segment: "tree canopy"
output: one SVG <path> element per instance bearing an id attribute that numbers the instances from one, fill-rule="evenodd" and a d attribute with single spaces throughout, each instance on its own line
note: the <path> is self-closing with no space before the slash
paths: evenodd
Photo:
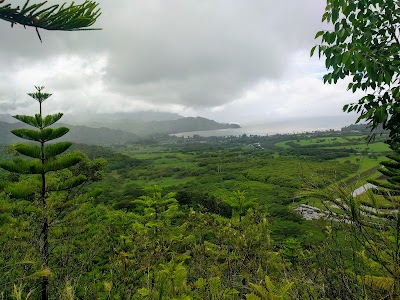
<path id="1" fill-rule="evenodd" d="M 343 107 L 343 111 L 350 112 L 354 111 L 360 114 L 357 123 L 365 119 L 373 130 L 381 125 L 390 132 L 388 143 L 392 145 L 399 144 L 400 140 L 400 109 L 399 105 L 400 95 L 400 78 L 399 74 L 400 58 L 399 48 L 400 44 L 399 28 L 400 24 L 400 5 L 398 1 L 390 0 L 327 0 L 326 10 L 321 20 L 333 25 L 331 29 L 318 31 L 315 38 L 321 38 L 321 43 L 310 50 L 312 56 L 317 48 L 320 57 L 325 55 L 325 64 L 328 71 L 323 78 L 325 83 L 337 83 L 338 79 L 350 78 L 348 89 L 354 92 L 361 90 L 366 94 L 359 99 L 357 103 L 348 104 Z"/>
<path id="2" fill-rule="evenodd" d="M 39 38 L 41 40 L 40 34 L 38 29 L 67 31 L 88 30 L 97 30 L 94 28 L 87 28 L 93 25 L 101 13 L 97 2 L 86 0 L 81 4 L 76 4 L 73 2 L 67 6 L 67 3 L 59 4 L 55 4 L 50 6 L 46 6 L 47 1 L 36 4 L 29 4 L 29 0 L 27 0 L 23 6 L 13 6 L 10 4 L 3 4 L 0 8 L 0 19 L 10 22 L 12 27 L 16 24 L 33 27 L 35 28 Z M 5 0 L 0 0 L 0 4 L 4 3 Z"/>

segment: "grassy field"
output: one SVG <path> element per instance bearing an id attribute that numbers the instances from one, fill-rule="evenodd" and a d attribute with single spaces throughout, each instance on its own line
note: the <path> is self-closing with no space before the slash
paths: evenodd
<path id="1" fill-rule="evenodd" d="M 388 145 L 382 142 L 378 142 L 367 144 L 366 140 L 366 136 L 347 136 L 345 137 L 328 137 L 310 138 L 286 141 L 276 143 L 275 146 L 288 149 L 292 147 L 287 143 L 292 142 L 300 146 L 313 146 L 317 148 L 319 144 L 322 149 L 353 149 L 359 152 L 355 155 L 350 155 L 349 157 L 345 157 L 334 159 L 340 163 L 352 163 L 358 165 L 359 167 L 356 173 L 359 174 L 378 166 L 381 161 L 385 159 L 385 155 L 391 151 Z M 326 145 L 339 144 L 344 144 L 342 145 L 328 146 Z"/>
<path id="2" fill-rule="evenodd" d="M 289 142 L 293 142 L 298 145 L 301 146 L 319 145 L 323 146 L 335 144 L 339 143 L 342 144 L 347 144 L 352 142 L 354 143 L 358 142 L 359 139 L 363 140 L 365 137 L 361 136 L 353 136 L 351 137 L 326 137 L 310 138 L 306 138 L 288 141 L 284 141 L 276 143 L 275 146 L 286 148 L 290 148 L 290 145 L 286 144 Z"/>
<path id="3" fill-rule="evenodd" d="M 296 145 L 305 147 L 310 146 L 316 147 L 320 146 L 325 149 L 341 149 L 345 148 L 350 149 L 354 149 L 361 152 L 386 152 L 391 150 L 388 145 L 382 142 L 367 143 L 366 136 L 347 136 L 345 137 L 329 137 L 309 138 L 277 142 L 275 146 L 288 149 L 292 146 L 288 143 L 293 143 Z"/>
<path id="4" fill-rule="evenodd" d="M 376 142 L 378 143 L 364 144 L 348 145 L 327 147 L 329 148 L 327 149 L 353 149 L 360 152 L 374 153 L 375 152 L 389 152 L 390 150 L 389 146 L 386 144 L 382 142 Z"/>
<path id="5" fill-rule="evenodd" d="M 334 160 L 340 163 L 350 163 L 355 164 L 359 167 L 353 175 L 354 176 L 358 176 L 363 173 L 378 167 L 381 161 L 385 160 L 385 156 L 378 156 L 375 158 L 373 158 L 367 155 L 352 155 L 348 157 L 338 158 Z M 376 172 L 376 174 L 381 174 L 378 172 Z M 366 174 L 369 176 L 371 175 Z"/>
<path id="6" fill-rule="evenodd" d="M 350 192 L 366 183 L 368 179 L 377 179 L 381 174 L 377 171 L 389 148 L 386 144 L 379 142 L 367 144 L 363 136 L 353 136 L 349 137 L 326 137 L 298 139 L 279 142 L 275 146 L 294 150 L 288 151 L 276 150 L 276 151 L 248 148 L 246 143 L 241 147 L 220 147 L 216 150 L 208 149 L 202 151 L 204 144 L 199 143 L 198 149 L 192 144 L 190 152 L 186 150 L 186 144 L 182 144 L 182 150 L 174 145 L 149 145 L 120 147 L 117 151 L 130 157 L 146 162 L 133 168 L 123 168 L 112 172 L 109 176 L 111 191 L 110 196 L 117 199 L 126 199 L 135 189 L 153 185 L 161 186 L 167 191 L 190 191 L 198 193 L 208 193 L 224 201 L 228 201 L 232 198 L 233 192 L 238 190 L 245 191 L 247 197 L 274 214 L 279 218 L 283 207 L 290 208 L 302 203 L 314 206 L 324 210 L 326 204 L 318 197 L 306 194 L 308 190 L 314 193 L 339 183 L 347 186 Z M 342 148 L 352 148 L 357 151 L 349 156 L 332 159 L 327 158 L 317 153 L 329 153 L 330 149 L 340 149 Z M 297 147 L 291 147 L 290 142 L 295 143 L 301 147 L 308 147 L 314 149 L 317 156 L 306 156 L 296 152 Z M 389 207 L 390 203 L 382 197 L 378 197 L 377 202 L 381 208 Z M 365 194 L 359 197 L 360 202 L 367 204 L 373 204 Z M 332 192 L 332 199 L 339 197 Z M 287 210 L 284 214 L 290 214 L 291 210 Z M 319 152 L 319 146 L 324 150 Z"/>
<path id="7" fill-rule="evenodd" d="M 296 143 L 301 146 L 313 145 L 315 144 L 320 145 L 324 145 L 338 143 L 344 143 L 348 142 L 348 140 L 344 138 L 340 137 L 320 137 L 322 138 L 318 138 L 304 139 L 295 141 L 295 143 Z"/>
<path id="8" fill-rule="evenodd" d="M 344 137 L 328 137 L 308 138 L 279 142 L 274 145 L 286 149 L 294 148 L 289 144 L 293 144 L 303 147 L 311 147 L 315 149 L 320 147 L 326 151 L 330 149 L 353 149 L 358 152 L 347 157 L 336 158 L 335 161 L 340 164 L 350 164 L 358 166 L 354 172 L 339 180 L 338 182 L 345 185 L 351 191 L 367 183 L 369 179 L 377 179 L 382 175 L 378 170 L 380 163 L 386 159 L 386 155 L 391 151 L 388 145 L 382 142 L 367 143 L 366 136 L 348 136 Z M 390 208 L 393 204 L 382 196 L 371 195 L 371 193 L 365 193 L 356 197 L 360 203 L 368 205 L 375 205 L 379 208 Z M 324 203 L 318 198 L 309 196 L 304 198 L 301 202 L 307 204 L 317 207 L 321 209 L 325 209 Z"/>

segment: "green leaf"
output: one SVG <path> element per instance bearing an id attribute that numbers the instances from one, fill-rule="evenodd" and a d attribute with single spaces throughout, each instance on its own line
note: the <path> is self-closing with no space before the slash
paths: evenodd
<path id="1" fill-rule="evenodd" d="M 271 293 L 274 291 L 275 287 L 271 280 L 270 280 L 269 276 L 266 275 L 265 278 L 265 283 L 266 287 L 270 294 Z"/>
<path id="2" fill-rule="evenodd" d="M 40 271 L 38 271 L 26 277 L 31 278 L 35 278 L 48 277 L 52 275 L 52 273 L 49 268 L 45 268 Z"/>
<path id="3" fill-rule="evenodd" d="M 46 268 L 42 270 L 34 273 L 26 277 L 31 278 L 35 278 L 48 277 L 52 274 L 49 268 Z"/>
<path id="4" fill-rule="evenodd" d="M 11 162 L 0 162 L 0 168 L 2 168 L 10 172 L 21 174 L 42 174 L 43 172 L 43 167 L 40 162 L 41 161 L 24 160 L 20 159 L 15 159 Z"/>
<path id="5" fill-rule="evenodd" d="M 52 140 L 57 139 L 63 136 L 70 131 L 69 130 L 69 129 L 65 127 L 61 127 L 59 128 L 54 129 L 50 128 L 47 128 L 43 129 L 42 134 L 42 141 L 44 142 Z"/>
<path id="6" fill-rule="evenodd" d="M 326 32 L 324 31 L 318 31 L 320 32 L 316 32 L 318 33 L 316 34 L 314 39 L 316 39 L 321 36 Z"/>
<path id="7" fill-rule="evenodd" d="M 389 85 L 390 85 L 392 77 L 392 76 L 389 72 L 385 71 L 384 73 L 385 83 Z"/>
<path id="8" fill-rule="evenodd" d="M 15 115 L 14 118 L 24 123 L 34 127 L 38 128 L 40 127 L 35 117 L 23 115 Z"/>
<path id="9" fill-rule="evenodd" d="M 338 8 L 334 8 L 333 10 L 332 8 L 332 23 L 336 23 L 336 22 L 339 18 L 339 10 Z"/>
<path id="10" fill-rule="evenodd" d="M 72 143 L 70 142 L 61 142 L 57 143 L 48 145 L 45 146 L 45 157 L 46 159 L 54 157 L 64 152 L 72 146 Z"/>
<path id="11" fill-rule="evenodd" d="M 47 174 L 47 172 L 56 171 L 71 167 L 83 160 L 82 156 L 78 155 L 77 154 L 77 153 L 72 152 L 63 156 L 51 159 L 46 161 L 44 165 L 44 170 Z"/>
<path id="12" fill-rule="evenodd" d="M 314 54 L 315 50 L 317 46 L 313 46 L 310 51 L 310 56 L 311 58 Z"/>
<path id="13" fill-rule="evenodd" d="M 15 146 L 15 150 L 19 153 L 28 157 L 40 159 L 42 154 L 41 149 L 39 146 L 34 145 L 20 144 L 16 144 Z"/>
<path id="14" fill-rule="evenodd" d="M 33 182 L 29 182 L 29 184 L 25 182 L 19 182 L 8 185 L 4 189 L 4 191 L 12 197 L 15 198 L 20 198 L 18 199 L 26 198 L 36 193 L 40 188 L 40 183 L 34 184 Z"/>
<path id="15" fill-rule="evenodd" d="M 150 295 L 150 291 L 149 290 L 145 288 L 140 288 L 142 289 L 139 289 L 137 293 L 141 296 L 143 297 L 148 296 Z"/>
<path id="16" fill-rule="evenodd" d="M 80 175 L 54 184 L 50 184 L 46 187 L 46 191 L 50 192 L 54 191 L 58 191 L 69 190 L 80 185 L 86 181 L 86 177 L 84 175 Z"/>
<path id="17" fill-rule="evenodd" d="M 60 154 L 66 151 L 72 144 L 73 143 L 68 142 L 61 142 L 56 144 L 46 145 L 44 148 L 44 158 L 46 159 L 51 158 Z M 40 147 L 36 145 L 18 144 L 15 145 L 15 150 L 19 153 L 26 156 L 38 159 L 42 159 L 42 151 Z"/>
<path id="18" fill-rule="evenodd" d="M 347 51 L 343 53 L 343 57 L 342 61 L 344 64 L 350 59 L 351 53 L 348 51 Z"/>
<path id="19" fill-rule="evenodd" d="M 281 288 L 280 295 L 282 298 L 287 294 L 292 287 L 294 283 L 295 282 L 290 282 L 286 284 Z"/>
<path id="20" fill-rule="evenodd" d="M 59 120 L 60 120 L 63 115 L 63 113 L 56 113 L 58 114 L 48 115 L 43 119 L 43 127 L 47 127 L 53 124 Z"/>
<path id="21" fill-rule="evenodd" d="M 253 293 L 249 294 L 246 294 L 246 299 L 249 300 L 261 300 L 261 298 L 257 296 Z"/>
<path id="22" fill-rule="evenodd" d="M 263 297 L 261 298 L 268 299 L 269 299 L 269 296 L 270 292 L 265 289 L 265 288 L 261 286 L 256 284 L 250 283 L 250 287 L 251 286 Z"/>
<path id="23" fill-rule="evenodd" d="M 15 135 L 21 138 L 38 142 L 46 142 L 51 140 L 56 139 L 68 133 L 69 129 L 65 127 L 61 127 L 56 129 L 50 128 L 46 128 L 42 130 L 39 131 L 27 129 L 20 129 L 12 130 L 11 132 Z"/>

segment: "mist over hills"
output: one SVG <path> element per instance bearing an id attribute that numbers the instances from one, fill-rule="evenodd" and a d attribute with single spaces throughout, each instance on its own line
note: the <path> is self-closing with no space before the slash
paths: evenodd
<path id="1" fill-rule="evenodd" d="M 9 114 L 0 114 L 0 120 L 1 122 L 12 123 L 17 123 L 18 121 Z"/>
<path id="2" fill-rule="evenodd" d="M 120 144 L 130 141 L 134 141 L 140 138 L 163 134 L 170 134 L 182 132 L 193 131 L 211 130 L 231 128 L 241 128 L 236 124 L 226 124 L 200 117 L 184 117 L 177 114 L 157 112 L 144 112 L 142 113 L 128 113 L 106 114 L 83 116 L 70 116 L 62 118 L 63 124 L 57 122 L 57 127 L 62 126 L 68 127 L 71 131 L 61 140 L 66 140 L 74 142 L 97 145 Z M 11 130 L 18 128 L 27 128 L 28 126 L 15 120 L 12 116 L 5 114 L 0 114 L 0 145 L 11 144 L 22 140 L 10 133 Z"/>
<path id="3" fill-rule="evenodd" d="M 103 124 L 103 126 L 107 126 L 108 128 L 122 130 L 136 134 L 142 136 L 147 136 L 157 134 L 170 134 L 191 131 L 199 131 L 212 130 L 232 128 L 240 128 L 240 126 L 236 124 L 219 123 L 215 121 L 206 118 L 198 117 L 187 117 L 174 120 L 154 121 L 139 123 L 122 122 L 111 124 Z"/>
<path id="4" fill-rule="evenodd" d="M 147 136 L 157 134 L 169 134 L 190 131 L 198 131 L 222 129 L 233 128 L 240 128 L 240 126 L 236 124 L 219 123 L 209 119 L 201 117 L 184 117 L 178 114 L 174 113 L 151 111 L 146 112 L 136 112 L 118 113 L 87 115 L 70 115 L 62 120 L 66 123 L 74 125 L 82 125 L 97 128 L 106 127 L 111 129 L 122 130 L 142 136 Z"/>
<path id="5" fill-rule="evenodd" d="M 100 145 L 119 144 L 124 143 L 128 141 L 134 140 L 138 138 L 138 136 L 134 134 L 120 130 L 115 130 L 107 128 L 93 128 L 85 126 L 77 126 L 66 124 L 61 124 L 61 123 L 54 127 L 59 127 L 64 126 L 68 127 L 70 130 L 66 135 L 58 140 L 56 141 L 69 141 L 77 143 L 82 143 L 90 145 Z M 17 137 L 10 132 L 11 130 L 19 128 L 29 128 L 29 126 L 19 122 L 17 123 L 9 123 L 0 121 L 0 145 L 5 145 L 11 143 L 24 142 L 23 140 Z"/>
<path id="6" fill-rule="evenodd" d="M 154 111 L 146 111 L 142 112 L 127 112 L 109 113 L 87 114 L 75 114 L 73 115 L 67 114 L 63 116 L 63 122 L 74 125 L 83 125 L 91 127 L 104 127 L 117 126 L 118 124 L 125 123 L 131 124 L 155 121 L 161 121 L 182 119 L 184 117 L 178 114 L 174 113 Z"/>

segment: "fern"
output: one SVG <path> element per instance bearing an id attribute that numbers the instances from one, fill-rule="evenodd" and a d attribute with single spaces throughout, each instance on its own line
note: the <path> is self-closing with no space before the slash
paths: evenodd
<path id="1" fill-rule="evenodd" d="M 259 285 L 252 283 L 250 283 L 251 286 L 255 291 L 258 295 L 257 295 L 253 293 L 249 294 L 246 295 L 246 299 L 251 300 L 258 300 L 256 299 L 265 300 L 277 300 L 290 299 L 288 293 L 292 287 L 294 283 L 293 282 L 289 282 L 284 284 L 280 287 L 274 285 L 269 276 L 265 276 L 265 286 Z"/>

